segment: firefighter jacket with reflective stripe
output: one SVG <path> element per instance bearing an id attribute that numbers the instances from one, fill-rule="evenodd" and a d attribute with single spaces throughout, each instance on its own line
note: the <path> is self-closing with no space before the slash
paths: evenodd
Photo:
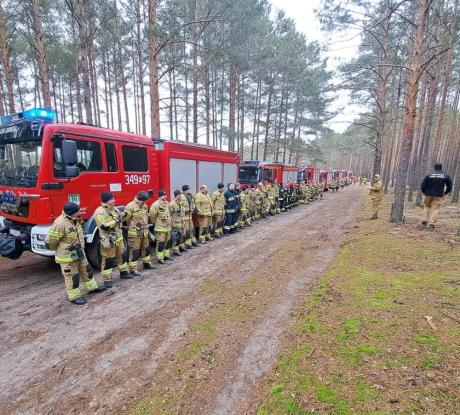
<path id="1" fill-rule="evenodd" d="M 249 203 L 249 194 L 245 191 L 244 191 L 240 193 L 240 207 L 242 212 L 247 212 Z"/>
<path id="2" fill-rule="evenodd" d="M 212 203 L 211 198 L 206 194 L 201 193 L 203 192 L 199 192 L 195 197 L 196 210 L 197 210 L 198 215 L 203 216 L 212 216 Z"/>
<path id="3" fill-rule="evenodd" d="M 229 190 L 225 190 L 224 196 L 226 201 L 226 210 L 225 208 L 226 213 L 235 213 L 238 208 L 238 201 L 234 191 Z"/>
<path id="4" fill-rule="evenodd" d="M 188 220 L 188 221 L 192 220 L 192 215 L 195 209 L 195 202 L 193 196 L 194 195 L 182 193 L 180 197 L 180 203 L 183 209 L 184 216 L 184 220 Z"/>
<path id="5" fill-rule="evenodd" d="M 125 209 L 126 216 L 125 217 L 125 222 L 128 227 L 128 237 L 148 237 L 148 206 L 144 203 L 141 207 L 141 202 L 135 199 L 129 203 L 128 204 Z"/>
<path id="6" fill-rule="evenodd" d="M 63 212 L 54 222 L 49 229 L 48 233 L 45 240 L 49 249 L 55 251 L 55 260 L 59 263 L 70 263 L 78 261 L 78 259 L 71 255 L 69 248 L 79 245 L 83 251 L 85 246 L 85 241 L 80 219 L 75 219 L 67 215 Z"/>
<path id="7" fill-rule="evenodd" d="M 218 190 L 216 190 L 212 195 L 211 200 L 212 198 L 213 206 L 213 211 L 214 215 L 224 215 L 224 211 L 226 202 L 225 200 L 224 193 Z"/>
<path id="8" fill-rule="evenodd" d="M 171 217 L 169 205 L 169 201 L 159 199 L 151 206 L 149 214 L 150 220 L 155 226 L 155 232 L 162 232 L 167 233 L 171 231 Z"/>
<path id="9" fill-rule="evenodd" d="M 99 234 L 101 239 L 109 239 L 113 245 L 117 245 L 123 241 L 123 237 L 121 225 L 121 214 L 119 210 L 115 207 L 110 207 L 106 204 L 102 203 L 94 212 L 95 220 L 97 226 L 99 230 Z"/>
<path id="10" fill-rule="evenodd" d="M 169 204 L 171 219 L 171 221 L 172 227 L 177 228 L 183 228 L 184 226 L 184 219 L 183 221 L 184 211 L 182 205 L 175 200 L 169 203 Z"/>

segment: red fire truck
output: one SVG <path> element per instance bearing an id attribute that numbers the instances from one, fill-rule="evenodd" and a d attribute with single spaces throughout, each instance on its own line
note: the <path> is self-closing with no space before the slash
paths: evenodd
<path id="1" fill-rule="evenodd" d="M 46 109 L 34 109 L 10 116 L 3 117 L 0 131 L 0 255 L 16 260 L 26 249 L 44 256 L 52 256 L 53 252 L 48 250 L 44 242 L 49 226 L 61 213 L 64 202 L 73 201 L 81 205 L 82 217 L 86 221 L 84 229 L 89 260 L 97 267 L 99 260 L 99 237 L 92 214 L 100 202 L 101 191 L 112 191 L 116 197 L 117 203 L 122 209 L 140 190 L 147 190 L 153 202 L 154 193 L 163 187 L 170 193 L 188 183 L 194 193 L 201 183 L 208 185 L 211 191 L 222 181 L 236 181 L 239 162 L 238 154 L 196 144 L 174 141 L 153 141 L 147 137 L 81 124 L 53 124 L 55 116 L 53 111 Z"/>
<path id="2" fill-rule="evenodd" d="M 246 161 L 240 164 L 239 171 L 239 181 L 241 184 L 243 189 L 252 186 L 256 185 L 260 182 L 265 183 L 269 181 L 279 184 L 283 183 L 284 185 L 296 183 L 297 179 L 298 166 L 286 165 L 281 163 L 250 160 L 251 161 Z"/>
<path id="3" fill-rule="evenodd" d="M 310 166 L 306 167 L 301 167 L 298 171 L 298 176 L 297 180 L 300 184 L 300 182 L 305 182 L 309 184 L 316 182 L 320 180 L 320 170 L 314 167 Z"/>

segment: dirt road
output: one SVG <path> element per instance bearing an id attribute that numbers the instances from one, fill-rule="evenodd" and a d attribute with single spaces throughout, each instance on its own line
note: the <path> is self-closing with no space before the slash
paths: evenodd
<path id="1" fill-rule="evenodd" d="M 347 232 L 352 226 L 366 191 L 355 185 L 334 194 L 326 194 L 324 199 L 260 222 L 231 237 L 213 241 L 190 252 L 170 263 L 133 280 L 116 280 L 114 289 L 90 297 L 87 306 L 78 307 L 65 302 L 63 281 L 50 260 L 29 255 L 16 262 L 2 261 L 0 275 L 0 335 L 0 414 L 112 414 L 117 413 L 240 414 L 252 385 L 272 365 L 290 320 L 293 307 L 309 286 L 326 269 Z"/>

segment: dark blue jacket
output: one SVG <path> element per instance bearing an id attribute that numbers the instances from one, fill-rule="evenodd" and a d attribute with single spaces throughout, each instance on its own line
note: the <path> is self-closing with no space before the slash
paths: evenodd
<path id="1" fill-rule="evenodd" d="M 234 191 L 229 190 L 227 189 L 224 194 L 225 200 L 226 200 L 226 204 L 225 211 L 228 213 L 235 213 L 238 208 L 238 202 L 235 194 Z"/>
<path id="2" fill-rule="evenodd" d="M 424 179 L 421 185 L 421 189 L 424 195 L 434 197 L 442 197 L 446 195 L 451 192 L 452 188 L 452 181 L 448 174 L 445 173 L 441 170 L 434 170 L 432 173 L 427 175 Z"/>

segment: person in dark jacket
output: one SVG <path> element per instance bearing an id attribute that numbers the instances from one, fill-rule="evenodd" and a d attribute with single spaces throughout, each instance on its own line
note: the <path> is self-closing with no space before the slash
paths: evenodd
<path id="1" fill-rule="evenodd" d="M 235 186 L 232 182 L 227 185 L 227 189 L 224 194 L 225 199 L 226 203 L 225 204 L 225 217 L 224 232 L 224 236 L 228 235 L 235 232 L 235 226 L 237 214 L 238 204 L 237 200 L 235 196 Z"/>
<path id="2" fill-rule="evenodd" d="M 431 229 L 435 227 L 435 222 L 441 208 L 443 197 L 450 193 L 452 189 L 452 181 L 448 174 L 442 171 L 442 164 L 436 163 L 434 166 L 434 171 L 426 176 L 422 182 L 421 189 L 425 196 L 424 205 L 424 219 L 421 224 L 425 226 L 429 225 Z"/>

